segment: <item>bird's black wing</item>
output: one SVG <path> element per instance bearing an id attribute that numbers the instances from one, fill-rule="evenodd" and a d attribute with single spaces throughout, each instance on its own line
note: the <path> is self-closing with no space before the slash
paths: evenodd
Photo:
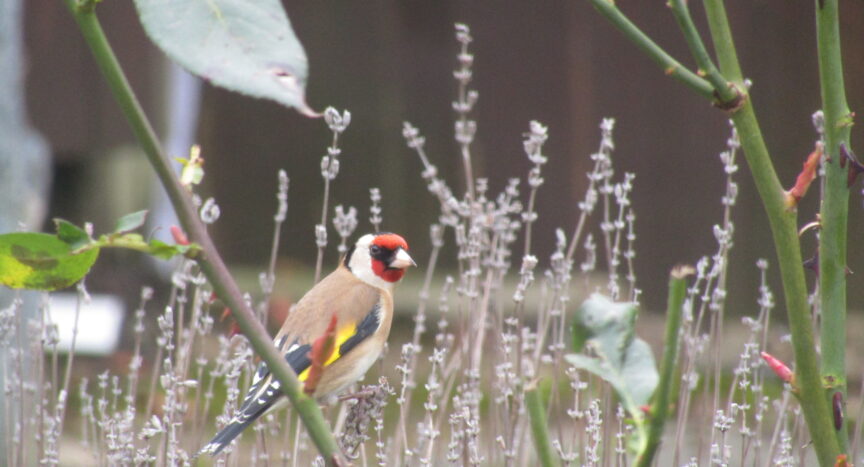
<path id="1" fill-rule="evenodd" d="M 196 454 L 208 453 L 215 456 L 222 450 L 248 426 L 272 407 L 282 394 L 280 381 L 273 378 L 266 364 L 262 361 L 257 370 L 251 386 L 240 408 L 230 422 L 206 445 Z M 310 366 L 309 352 L 312 346 L 308 344 L 301 345 L 296 340 L 286 351 L 286 360 L 296 374 L 300 374 Z M 285 336 L 280 344 L 284 344 Z"/>
<path id="2" fill-rule="evenodd" d="M 380 324 L 380 304 L 376 304 L 357 326 L 352 335 L 339 345 L 339 357 L 343 356 L 365 339 L 373 334 L 378 328 Z"/>

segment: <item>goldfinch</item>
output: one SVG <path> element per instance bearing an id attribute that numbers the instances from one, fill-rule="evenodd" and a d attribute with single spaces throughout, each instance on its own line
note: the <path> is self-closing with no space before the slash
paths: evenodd
<path id="1" fill-rule="evenodd" d="M 393 314 L 392 288 L 403 276 L 407 268 L 416 265 L 407 252 L 409 246 L 401 236 L 390 232 L 363 235 L 347 252 L 337 269 L 322 280 L 304 295 L 287 318 L 273 341 L 302 382 L 306 380 L 311 363 L 309 354 L 315 340 L 324 335 L 334 313 L 336 318 L 335 341 L 334 351 L 326 362 L 313 394 L 316 399 L 321 400 L 337 394 L 362 377 L 380 355 L 390 331 Z M 249 425 L 265 413 L 285 406 L 288 400 L 281 391 L 279 381 L 273 378 L 263 361 L 257 369 L 250 388 L 235 416 L 198 454 L 206 453 L 216 455 L 227 446 Z"/>

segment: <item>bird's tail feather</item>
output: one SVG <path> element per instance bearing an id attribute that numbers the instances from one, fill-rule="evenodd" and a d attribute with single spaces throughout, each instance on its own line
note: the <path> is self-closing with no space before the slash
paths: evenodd
<path id="1" fill-rule="evenodd" d="M 195 458 L 206 453 L 214 456 L 218 454 L 234 440 L 249 425 L 257 418 L 255 417 L 235 417 L 231 422 L 215 435 L 213 439 L 196 453 Z"/>

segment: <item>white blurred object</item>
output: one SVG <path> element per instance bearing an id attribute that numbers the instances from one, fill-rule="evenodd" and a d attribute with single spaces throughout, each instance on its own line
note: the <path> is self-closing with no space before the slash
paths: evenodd
<path id="1" fill-rule="evenodd" d="M 78 323 L 78 332 L 75 345 L 75 354 L 100 355 L 107 355 L 112 353 L 117 346 L 120 336 L 123 318 L 125 314 L 124 304 L 118 297 L 111 295 L 93 295 L 89 303 L 82 303 Z M 75 315 L 78 304 L 78 295 L 73 293 L 57 293 L 51 295 L 51 301 L 50 310 L 46 320 L 57 325 L 59 336 L 58 351 L 69 353 L 71 346 L 75 321 Z"/>

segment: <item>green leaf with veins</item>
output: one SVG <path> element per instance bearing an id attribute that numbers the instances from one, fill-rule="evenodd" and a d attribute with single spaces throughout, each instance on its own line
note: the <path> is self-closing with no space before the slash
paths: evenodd
<path id="1" fill-rule="evenodd" d="M 148 211 L 146 210 L 134 212 L 123 216 L 117 220 L 115 227 L 114 233 L 119 234 L 130 232 L 143 226 L 145 222 Z"/>
<path id="2" fill-rule="evenodd" d="M 144 225 L 147 211 L 139 211 L 119 218 L 114 233 L 102 235 L 94 241 L 85 230 L 63 219 L 54 219 L 58 235 L 39 233 L 12 233 L 0 235 L 0 284 L 13 288 L 21 288 L 41 290 L 57 290 L 70 286 L 84 277 L 93 265 L 101 248 L 121 248 L 139 251 L 163 259 L 169 259 L 178 255 L 193 257 L 201 249 L 197 244 L 181 245 L 172 245 L 156 240 L 146 240 L 141 234 L 129 231 Z"/>
<path id="3" fill-rule="evenodd" d="M 23 288 L 41 290 L 57 290 L 70 286 L 84 277 L 93 265 L 99 253 L 99 248 L 93 248 L 75 254 L 71 245 L 57 236 L 43 233 L 21 233 L 0 234 L 0 284 L 17 289 Z M 62 229 L 67 238 L 77 238 L 77 234 L 67 226 Z"/>
<path id="4" fill-rule="evenodd" d="M 134 0 L 141 22 L 149 38 L 172 59 L 192 73 L 217 86 L 254 97 L 270 99 L 295 109 L 308 116 L 318 116 L 305 102 L 305 91 L 308 69 L 306 54 L 294 32 L 280 0 Z"/>
<path id="5" fill-rule="evenodd" d="M 55 218 L 54 221 L 57 232 L 57 237 L 64 242 L 68 244 L 73 251 L 83 247 L 87 245 L 93 241 L 85 230 L 75 225 L 70 222 L 60 218 Z"/>

